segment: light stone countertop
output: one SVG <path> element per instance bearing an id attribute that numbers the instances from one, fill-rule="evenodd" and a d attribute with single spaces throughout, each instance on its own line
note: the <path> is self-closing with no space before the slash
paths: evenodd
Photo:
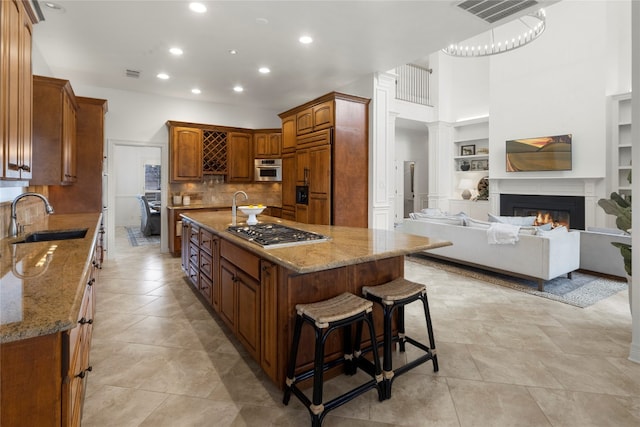
<path id="1" fill-rule="evenodd" d="M 277 248 L 265 248 L 236 236 L 226 230 L 232 223 L 231 212 L 194 212 L 182 213 L 182 216 L 189 219 L 223 238 L 255 253 L 259 256 L 301 274 L 331 269 L 339 267 L 399 256 L 450 245 L 450 242 L 396 231 L 337 226 L 304 224 L 263 215 L 257 216 L 260 223 L 277 223 L 304 230 L 319 233 L 329 237 L 329 241 L 302 244 Z M 244 225 L 247 217 L 238 212 L 236 225 Z"/>
<path id="2" fill-rule="evenodd" d="M 44 221 L 32 225 L 27 228 L 27 234 L 40 230 L 58 230 L 82 228 L 88 228 L 86 237 L 78 239 L 12 244 L 23 239 L 25 235 L 0 240 L 0 343 L 4 343 L 54 333 L 75 328 L 86 284 L 83 279 L 91 266 L 91 254 L 98 237 L 101 213 L 89 213 L 85 214 L 64 214 L 47 216 Z"/>

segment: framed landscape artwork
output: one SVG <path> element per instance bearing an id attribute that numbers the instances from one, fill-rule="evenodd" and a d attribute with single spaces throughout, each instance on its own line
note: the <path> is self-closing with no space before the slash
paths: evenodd
<path id="1" fill-rule="evenodd" d="M 566 134 L 563 135 L 511 140 L 506 141 L 506 172 L 512 172 L 545 171 L 563 171 L 572 169 L 572 134 Z"/>

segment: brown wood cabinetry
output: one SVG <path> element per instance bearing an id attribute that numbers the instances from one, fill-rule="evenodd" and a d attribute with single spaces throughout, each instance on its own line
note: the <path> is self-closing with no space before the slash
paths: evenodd
<path id="1" fill-rule="evenodd" d="M 253 157 L 253 141 L 251 133 L 237 132 L 230 132 L 228 135 L 228 182 L 253 182 L 253 176 L 254 166 Z"/>
<path id="2" fill-rule="evenodd" d="M 30 9 L 25 7 L 25 2 L 17 0 L 5 0 L 0 3 L 0 76 L 0 158 L 1 167 L 0 179 L 29 180 L 32 176 L 32 64 L 31 60 L 32 44 L 32 24 L 36 21 Z"/>
<path id="3" fill-rule="evenodd" d="M 63 185 L 75 183 L 77 179 L 76 160 L 77 162 L 76 115 L 78 107 L 75 95 L 69 81 L 65 80 L 39 76 L 33 76 L 33 167 L 31 185 Z"/>
<path id="4" fill-rule="evenodd" d="M 170 126 L 170 154 L 169 158 L 170 178 L 170 182 L 185 182 L 202 181 L 203 177 L 203 133 L 202 129 L 182 126 Z"/>
<path id="5" fill-rule="evenodd" d="M 333 101 L 325 101 L 312 106 L 301 111 L 296 114 L 297 126 L 297 135 L 305 134 L 320 130 L 329 128 L 333 126 Z"/>
<path id="6" fill-rule="evenodd" d="M 84 392 L 88 375 L 92 369 L 89 356 L 95 307 L 95 294 L 94 289 L 100 254 L 95 245 L 91 255 L 92 263 L 82 280 L 84 284 L 82 301 L 76 325 L 73 329 L 32 338 L 0 344 L 0 372 L 2 376 L 0 387 L 0 424 L 14 427 L 29 426 L 80 427 Z"/>
<path id="7" fill-rule="evenodd" d="M 184 230 L 185 223 L 182 223 L 180 215 L 193 209 L 170 208 L 172 209 L 168 209 L 168 241 L 169 251 L 175 256 L 180 255 L 184 248 L 183 246 Z M 229 210 L 230 208 L 223 207 L 219 208 L 203 208 L 197 210 L 200 212 L 210 212 L 224 210 Z"/>
<path id="8" fill-rule="evenodd" d="M 282 117 L 282 147 L 281 149 L 282 153 L 288 152 L 295 151 L 296 145 L 297 132 L 296 125 L 296 115 L 294 114 L 286 117 Z"/>
<path id="9" fill-rule="evenodd" d="M 280 130 L 260 130 L 253 133 L 255 151 L 254 156 L 256 158 L 281 158 L 281 134 Z"/>
<path id="10" fill-rule="evenodd" d="M 364 227 L 368 225 L 368 99 L 333 92 L 281 114 L 283 129 L 283 151 L 286 144 L 290 143 L 292 116 L 296 121 L 295 131 L 296 135 L 295 150 L 296 154 L 295 173 L 288 170 L 291 166 L 283 163 L 283 183 L 282 187 L 283 215 L 285 211 L 285 201 L 295 197 L 295 187 L 286 182 L 285 177 L 295 176 L 297 185 L 309 185 L 309 204 L 295 206 L 301 212 L 295 215 L 298 221 L 312 223 Z"/>
<path id="11" fill-rule="evenodd" d="M 76 213 L 100 212 L 103 206 L 102 193 L 102 186 L 104 135 L 104 118 L 107 111 L 107 100 L 101 99 L 78 97 L 77 124 L 76 132 L 77 142 L 77 163 L 76 168 L 78 181 L 73 185 L 57 186 L 49 186 L 49 199 L 57 214 Z"/>
<path id="12" fill-rule="evenodd" d="M 288 152 L 282 154 L 282 181 L 281 185 L 282 191 L 282 217 L 288 219 L 295 220 L 296 199 L 295 195 L 296 187 L 296 152 Z"/>

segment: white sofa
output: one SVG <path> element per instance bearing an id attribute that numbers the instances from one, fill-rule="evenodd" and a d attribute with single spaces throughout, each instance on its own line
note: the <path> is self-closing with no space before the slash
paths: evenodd
<path id="1" fill-rule="evenodd" d="M 610 244 L 616 242 L 631 244 L 631 235 L 627 234 L 622 231 L 616 229 L 598 228 L 587 227 L 587 231 L 581 231 L 580 248 L 580 268 L 594 272 L 619 277 L 626 278 L 626 274 L 624 266 L 624 261 L 619 249 Z"/>
<path id="2" fill-rule="evenodd" d="M 519 234 L 516 244 L 488 244 L 487 227 L 473 226 L 462 225 L 454 225 L 421 218 L 419 219 L 405 219 L 399 231 L 451 241 L 453 245 L 423 252 L 427 255 L 446 259 L 489 270 L 503 272 L 537 281 L 539 290 L 544 291 L 544 281 L 566 274 L 571 278 L 571 272 L 580 268 L 580 231 L 568 231 L 560 233 L 546 233 L 542 235 Z"/>

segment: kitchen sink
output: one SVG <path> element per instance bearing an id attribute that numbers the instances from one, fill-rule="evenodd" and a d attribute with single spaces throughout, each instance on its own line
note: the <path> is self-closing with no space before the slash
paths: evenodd
<path id="1" fill-rule="evenodd" d="M 85 237 L 88 230 L 88 228 L 82 228 L 80 229 L 49 230 L 42 230 L 27 234 L 24 239 L 13 243 L 25 243 L 49 241 L 60 240 L 80 239 Z"/>

